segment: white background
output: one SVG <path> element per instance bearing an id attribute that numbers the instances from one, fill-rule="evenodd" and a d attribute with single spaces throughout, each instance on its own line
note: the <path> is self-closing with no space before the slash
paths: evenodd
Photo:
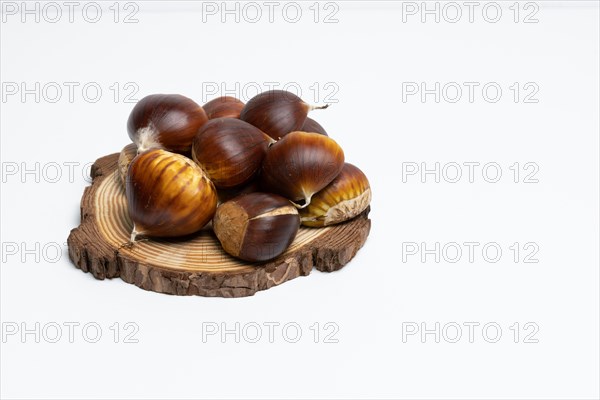
<path id="1" fill-rule="evenodd" d="M 209 15 L 199 2 L 138 2 L 137 23 L 125 24 L 123 4 L 117 24 L 107 2 L 100 22 L 88 23 L 78 7 L 70 24 L 65 6 L 57 23 L 29 16 L 4 14 L 0 33 L 2 97 L 1 109 L 2 209 L 1 319 L 4 336 L 1 345 L 1 394 L 3 398 L 388 398 L 599 398 L 599 234 L 599 39 L 598 2 L 537 2 L 536 24 L 521 21 L 534 9 L 520 4 L 519 23 L 506 1 L 499 23 L 485 21 L 480 3 L 470 24 L 465 5 L 458 23 L 404 14 L 402 2 L 337 2 L 336 24 L 321 21 L 333 9 L 321 4 L 318 24 L 306 2 L 299 23 L 286 22 L 280 5 L 271 24 L 261 2 L 262 20 L 251 24 L 240 5 L 239 23 L 231 16 Z M 79 200 L 86 184 L 84 165 L 127 145 L 126 120 L 133 104 L 123 101 L 128 81 L 138 88 L 137 99 L 151 93 L 181 93 L 202 102 L 222 93 L 208 95 L 206 83 L 222 84 L 239 92 L 253 82 L 297 83 L 307 101 L 323 103 L 335 87 L 334 106 L 312 114 L 345 149 L 346 158 L 366 172 L 373 186 L 372 230 L 366 245 L 346 268 L 333 274 L 314 273 L 248 298 L 231 299 L 169 296 L 145 291 L 118 280 L 98 281 L 71 265 L 64 245 L 70 230 L 79 224 Z M 465 92 L 457 103 L 414 95 L 403 101 L 403 83 L 479 82 L 472 103 Z M 418 175 L 402 177 L 403 163 L 481 163 L 471 184 L 465 174 L 457 184 Z M 402 254 L 403 242 L 428 244 L 479 242 L 473 263 L 465 252 L 459 262 Z M 24 82 L 30 88 L 52 82 L 78 82 L 72 103 L 65 85 L 61 99 L 52 104 L 53 92 L 24 96 L 7 94 L 6 89 Z M 232 335 L 202 337 L 211 322 L 226 328 L 264 326 L 258 344 Z M 514 183 L 511 164 L 536 163 L 538 183 Z M 535 83 L 537 103 L 514 102 L 511 84 Z M 498 183 L 488 183 L 481 174 L 482 164 L 498 162 L 503 173 Z M 498 263 L 487 262 L 480 251 L 484 243 L 497 243 L 504 253 Z M 481 86 L 494 81 L 504 90 L 495 104 L 482 97 Z M 102 95 L 95 104 L 82 96 L 81 87 L 91 81 L 102 87 Z M 287 323 L 297 323 L 303 334 L 297 344 L 288 342 L 280 327 Z M 90 322 L 103 328 L 99 342 L 88 343 L 80 328 Z M 76 162 L 74 180 L 63 166 L 59 182 L 51 183 L 56 174 L 43 166 Z M 404 336 L 408 326 L 431 329 L 440 324 L 439 344 L 433 334 Z M 484 323 L 497 323 L 503 334 L 495 344 L 482 332 Z M 537 263 L 523 263 L 528 241 L 538 246 Z M 127 321 L 139 327 L 134 343 L 123 343 Z M 327 321 L 340 328 L 332 337 L 338 343 L 325 343 Z M 51 344 L 54 322 L 63 327 L 61 340 Z M 40 323 L 39 344 L 34 334 L 21 336 L 21 328 L 33 329 Z M 40 162 L 40 177 L 20 173 Z M 454 344 L 452 322 L 462 326 L 462 337 Z M 80 323 L 70 344 L 66 323 Z M 480 323 L 470 343 L 466 322 Z M 516 263 L 509 247 L 517 241 L 522 248 Z M 270 344 L 267 322 L 280 323 Z M 120 323 L 119 343 L 114 343 L 113 323 Z M 314 343 L 314 323 L 320 323 L 318 343 Z M 116 81 L 121 89 L 118 99 L 110 88 Z M 515 344 L 514 323 L 519 323 L 520 336 Z M 538 326 L 536 332 L 526 344 L 525 335 Z M 19 170 L 15 176 L 6 172 L 16 164 Z M 309 88 L 317 82 L 319 97 Z M 5 335 L 17 325 L 18 334 Z M 54 244 L 63 248 L 57 257 Z"/>

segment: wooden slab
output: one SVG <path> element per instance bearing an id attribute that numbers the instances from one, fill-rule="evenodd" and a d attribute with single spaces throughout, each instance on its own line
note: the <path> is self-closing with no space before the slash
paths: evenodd
<path id="1" fill-rule="evenodd" d="M 351 260 L 366 241 L 370 228 L 369 209 L 356 218 L 340 225 L 318 229 L 302 227 L 289 249 L 279 257 L 266 263 L 249 263 L 238 260 L 225 254 L 209 226 L 195 235 L 181 239 L 137 241 L 133 246 L 124 246 L 129 240 L 132 224 L 127 211 L 125 192 L 117 171 L 118 154 L 112 154 L 97 160 L 92 168 L 93 184 L 85 189 L 81 202 L 81 225 L 72 230 L 68 239 L 69 257 L 77 267 L 99 279 L 119 277 L 125 281 L 147 290 L 170 294 L 233 297 L 249 296 L 297 277 L 309 275 L 314 266 L 318 271 L 330 272 L 338 270 Z"/>

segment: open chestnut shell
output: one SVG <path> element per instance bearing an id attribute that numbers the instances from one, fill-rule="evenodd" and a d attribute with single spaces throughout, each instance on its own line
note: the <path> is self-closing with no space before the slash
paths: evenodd
<path id="1" fill-rule="evenodd" d="M 343 222 L 353 218 L 361 213 L 369 206 L 371 199 L 371 191 L 369 182 L 365 174 L 357 167 L 349 163 L 345 163 L 343 169 L 331 183 L 312 197 L 310 205 L 305 208 L 300 210 L 302 225 L 313 227 L 319 227 L 331 225 Z"/>
<path id="2" fill-rule="evenodd" d="M 245 105 L 242 101 L 234 97 L 228 96 L 221 96 L 210 101 L 204 104 L 203 108 L 209 120 L 217 118 L 239 118 L 241 112 Z"/>
<path id="3" fill-rule="evenodd" d="M 311 201 L 311 197 L 330 183 L 342 170 L 344 163 L 344 153 L 340 146 L 331 138 L 317 133 L 296 131 L 288 134 L 269 147 L 263 163 L 260 179 L 263 189 L 270 192 L 279 194 L 295 202 L 302 202 L 298 207 L 306 207 Z"/>
<path id="4" fill-rule="evenodd" d="M 286 199 L 274 194 L 257 192 L 239 196 L 219 206 L 213 220 L 213 228 L 216 235 L 226 252 L 235 257 L 251 262 L 264 261 L 277 257 L 285 251 L 293 241 L 298 231 L 300 224 L 298 212 L 294 206 Z"/>
<path id="5" fill-rule="evenodd" d="M 320 107 L 312 106 L 304 102 L 301 98 L 290 92 L 281 90 L 271 90 L 259 94 L 252 98 L 244 107 L 240 115 L 241 119 L 255 126 L 276 140 L 293 131 L 301 130 L 309 112 L 314 109 L 328 108 L 328 105 Z"/>
<path id="6" fill-rule="evenodd" d="M 192 100 L 184 96 L 175 94 L 155 94 L 144 97 L 136 104 L 131 112 L 127 124 L 128 135 L 136 145 L 140 153 L 152 148 L 157 148 L 184 154 L 189 153 L 193 139 L 197 131 L 208 119 L 203 108 Z"/>
<path id="7" fill-rule="evenodd" d="M 192 157 L 202 168 L 206 172 L 217 188 L 231 188 L 245 184 L 253 178 L 259 171 L 271 138 L 255 127 L 241 120 L 232 118 L 218 118 L 209 121 L 200 128 L 194 139 L 192 147 Z"/>
<path id="8" fill-rule="evenodd" d="M 161 149 L 153 149 L 138 155 L 130 164 L 127 176 L 126 191 L 129 213 L 134 225 L 131 239 L 132 243 L 138 235 L 157 237 L 174 237 L 187 235 L 196 232 L 209 222 L 214 215 L 217 203 L 217 195 L 215 187 L 200 167 L 191 160 L 179 154 L 171 153 Z"/>

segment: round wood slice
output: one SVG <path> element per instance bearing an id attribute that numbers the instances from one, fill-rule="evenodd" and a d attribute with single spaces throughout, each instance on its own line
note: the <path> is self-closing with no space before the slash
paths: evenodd
<path id="1" fill-rule="evenodd" d="M 234 258 L 224 252 L 211 229 L 207 227 L 195 235 L 181 239 L 152 239 L 140 241 L 128 246 L 132 224 L 128 213 L 124 187 L 120 180 L 117 166 L 118 154 L 112 154 L 97 160 L 92 168 L 93 184 L 85 189 L 81 202 L 81 225 L 72 230 L 68 239 L 69 257 L 77 267 L 99 279 L 119 277 L 124 281 L 145 289 L 167 294 L 236 297 L 248 296 L 300 276 L 307 276 L 315 266 L 320 271 L 332 272 L 338 270 L 350 261 L 365 242 L 370 230 L 369 209 L 351 221 L 334 226 L 318 229 L 301 227 L 295 240 L 285 253 L 273 260 L 263 263 L 247 263 Z"/>

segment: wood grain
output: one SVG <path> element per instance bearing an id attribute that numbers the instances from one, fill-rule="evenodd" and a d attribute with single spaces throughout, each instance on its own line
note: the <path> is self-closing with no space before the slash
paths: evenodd
<path id="1" fill-rule="evenodd" d="M 320 271 L 329 272 L 339 270 L 351 260 L 366 241 L 370 228 L 369 209 L 354 219 L 339 225 L 317 229 L 302 227 L 293 243 L 284 254 L 273 260 L 263 263 L 248 263 L 235 259 L 224 252 L 209 226 L 198 233 L 185 238 L 143 241 L 127 246 L 132 227 L 128 212 L 124 188 L 119 177 L 117 153 L 98 159 L 92 167 L 93 184 L 85 189 L 81 202 L 81 225 L 71 231 L 68 239 L 69 257 L 77 267 L 99 279 L 118 277 L 141 288 L 166 294 L 235 297 L 249 296 L 297 277 L 309 275 L 313 267 Z"/>

